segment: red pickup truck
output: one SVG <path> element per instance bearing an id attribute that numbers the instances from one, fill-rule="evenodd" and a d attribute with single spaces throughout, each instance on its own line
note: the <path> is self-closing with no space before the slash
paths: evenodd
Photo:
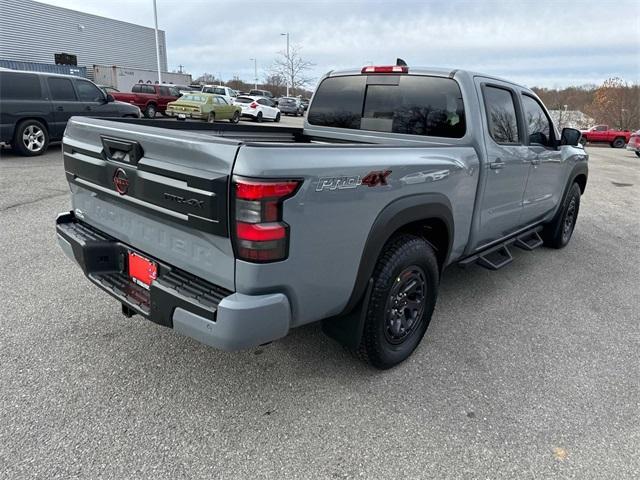
<path id="1" fill-rule="evenodd" d="M 611 129 L 606 125 L 597 125 L 585 130 L 581 131 L 582 137 L 581 144 L 592 143 L 609 143 L 610 146 L 614 148 L 624 148 L 625 144 L 629 141 L 631 134 L 630 130 L 615 130 Z"/>
<path id="2" fill-rule="evenodd" d="M 138 106 L 146 118 L 153 118 L 159 111 L 162 115 L 166 111 L 167 103 L 177 100 L 181 96 L 178 87 L 170 85 L 164 85 L 144 84 L 140 83 L 133 86 L 131 93 L 123 92 L 114 92 L 110 94 L 117 100 Z"/>

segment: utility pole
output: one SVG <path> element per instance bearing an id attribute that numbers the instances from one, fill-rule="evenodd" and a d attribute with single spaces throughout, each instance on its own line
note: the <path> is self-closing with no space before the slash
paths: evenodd
<path id="1" fill-rule="evenodd" d="M 280 36 L 286 36 L 286 53 L 287 65 L 289 73 L 286 84 L 286 96 L 288 97 L 290 92 L 289 91 L 289 85 L 290 81 L 293 76 L 293 66 L 290 57 L 290 47 L 289 49 L 290 41 L 290 37 L 288 32 L 286 33 L 281 33 Z M 291 88 L 293 88 L 293 83 L 291 80 Z"/>
<path id="2" fill-rule="evenodd" d="M 155 25 L 154 31 L 155 31 L 156 55 L 157 59 L 158 81 L 159 84 L 162 84 L 161 66 L 159 41 L 158 30 L 157 9 L 156 0 L 153 0 L 154 19 Z"/>
<path id="3" fill-rule="evenodd" d="M 254 63 L 254 89 L 258 90 L 258 83 L 257 85 L 258 80 L 257 69 L 257 60 L 258 59 L 254 58 L 249 59 L 252 60 Z"/>

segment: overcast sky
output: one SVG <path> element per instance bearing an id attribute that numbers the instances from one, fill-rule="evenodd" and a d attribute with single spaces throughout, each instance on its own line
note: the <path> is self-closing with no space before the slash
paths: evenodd
<path id="1" fill-rule="evenodd" d="M 561 1 L 536 0 L 488 1 L 366 1 L 296 1 L 157 0 L 159 28 L 166 31 L 169 70 L 177 69 L 180 64 L 195 77 L 206 71 L 230 80 L 235 74 L 248 81 L 253 78 L 253 57 L 258 59 L 259 76 L 261 81 L 278 52 L 284 49 L 285 39 L 279 33 L 290 32 L 291 42 L 301 46 L 303 57 L 315 63 L 311 75 L 317 78 L 329 70 L 370 64 L 394 64 L 396 57 L 404 58 L 409 65 L 433 66 L 471 69 L 505 77 L 530 86 L 558 87 L 601 82 L 608 77 L 617 76 L 634 83 L 640 83 L 640 13 L 637 0 Z M 40 0 L 47 3 L 153 27 L 152 0 Z"/>

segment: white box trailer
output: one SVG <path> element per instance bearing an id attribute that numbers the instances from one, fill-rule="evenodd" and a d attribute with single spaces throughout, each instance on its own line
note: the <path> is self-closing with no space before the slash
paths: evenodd
<path id="1" fill-rule="evenodd" d="M 122 92 L 130 92 L 133 86 L 138 83 L 148 83 L 153 84 L 157 83 L 158 77 L 157 71 L 142 69 L 103 65 L 94 65 L 89 71 L 88 75 L 96 84 L 114 87 Z M 193 82 L 190 74 L 182 73 L 162 72 L 162 84 L 189 85 Z"/>

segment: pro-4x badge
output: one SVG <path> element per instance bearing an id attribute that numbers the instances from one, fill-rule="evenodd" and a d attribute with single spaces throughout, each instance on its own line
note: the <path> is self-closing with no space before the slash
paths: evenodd
<path id="1" fill-rule="evenodd" d="M 378 171 L 372 171 L 363 177 L 357 176 L 343 176 L 323 177 L 319 178 L 316 188 L 318 192 L 326 190 L 351 189 L 356 188 L 361 185 L 365 185 L 369 187 L 382 186 L 388 186 L 387 179 L 392 172 L 391 170 L 382 170 Z"/>

